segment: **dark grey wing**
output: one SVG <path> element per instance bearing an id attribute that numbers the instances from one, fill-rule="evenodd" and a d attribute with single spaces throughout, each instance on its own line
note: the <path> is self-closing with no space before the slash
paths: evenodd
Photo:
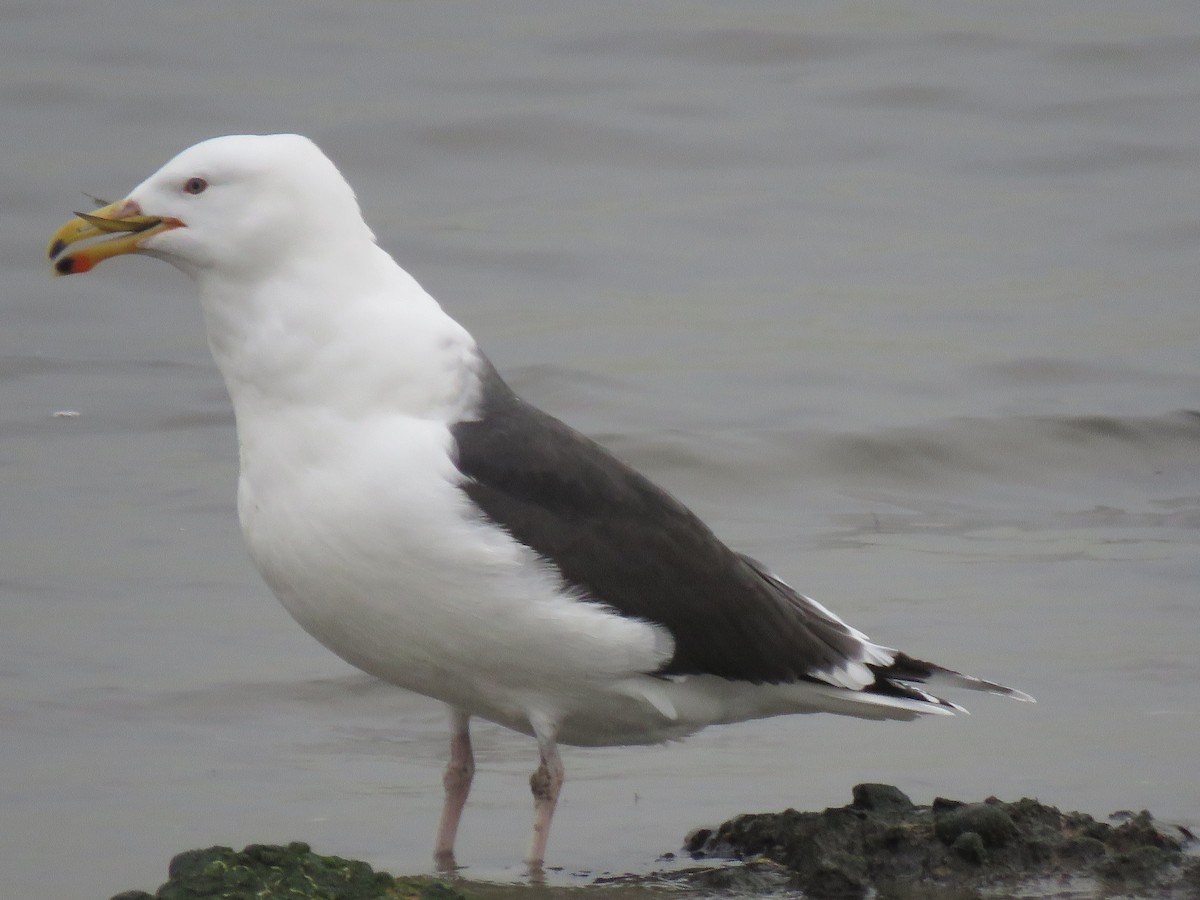
<path id="1" fill-rule="evenodd" d="M 485 516 L 554 564 L 567 584 L 617 612 L 659 624 L 672 634 L 676 652 L 659 674 L 712 674 L 729 679 L 776 683 L 817 677 L 863 659 L 862 636 L 822 612 L 753 562 L 729 549 L 686 507 L 592 441 L 516 396 L 484 357 L 481 361 L 482 394 L 477 419 L 452 426 L 464 490 Z"/>

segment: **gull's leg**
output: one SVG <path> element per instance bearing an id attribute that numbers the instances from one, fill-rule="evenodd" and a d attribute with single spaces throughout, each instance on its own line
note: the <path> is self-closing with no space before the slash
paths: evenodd
<path id="1" fill-rule="evenodd" d="M 468 796 L 474 773 L 474 762 L 469 730 L 469 714 L 459 709 L 450 707 L 451 734 L 450 745 L 450 756 L 443 778 L 445 792 L 443 810 L 437 834 L 434 856 L 439 868 L 454 870 L 454 843 L 462 812 Z"/>
<path id="2" fill-rule="evenodd" d="M 540 870 L 543 863 L 552 819 L 564 779 L 564 770 L 556 743 L 558 723 L 544 716 L 531 716 L 531 722 L 539 748 L 540 764 L 531 777 L 530 783 L 534 799 L 535 816 L 530 850 L 527 862 L 531 869 Z"/>

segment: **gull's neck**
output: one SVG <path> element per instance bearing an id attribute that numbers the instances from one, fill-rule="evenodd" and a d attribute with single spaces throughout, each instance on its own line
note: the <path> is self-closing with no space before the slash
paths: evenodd
<path id="1" fill-rule="evenodd" d="M 332 255 L 338 266 L 332 267 L 313 256 L 293 259 L 253 278 L 222 276 L 213 272 L 197 274 L 211 351 L 223 376 L 235 408 L 240 436 L 257 422 L 317 414 L 351 420 L 386 414 L 453 422 L 472 404 L 478 353 L 473 339 L 401 268 L 374 243 L 363 243 Z"/>

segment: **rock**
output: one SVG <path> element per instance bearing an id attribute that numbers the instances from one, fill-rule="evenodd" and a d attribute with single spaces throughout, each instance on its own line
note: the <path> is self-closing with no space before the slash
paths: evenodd
<path id="1" fill-rule="evenodd" d="M 868 783 L 855 785 L 852 790 L 852 808 L 880 812 L 907 812 L 913 808 L 913 804 L 909 797 L 893 785 Z"/>
<path id="2" fill-rule="evenodd" d="M 690 854 L 700 851 L 708 841 L 712 834 L 712 830 L 707 828 L 700 828 L 692 831 L 685 837 L 683 847 L 684 851 Z"/>
<path id="3" fill-rule="evenodd" d="M 698 856 L 765 857 L 794 871 L 796 885 L 813 898 L 860 898 L 874 891 L 886 897 L 953 896 L 987 887 L 1043 884 L 1049 893 L 1076 879 L 1086 884 L 1098 883 L 1137 896 L 1188 896 L 1189 885 L 1200 881 L 1200 861 L 1183 856 L 1184 845 L 1195 839 L 1185 830 L 1160 826 L 1148 812 L 1131 815 L 1115 827 L 1083 813 L 1064 812 L 1028 798 L 1009 803 L 993 798 L 971 804 L 939 797 L 929 806 L 916 806 L 898 789 L 889 785 L 856 785 L 851 805 L 817 812 L 785 811 L 781 813 L 739 816 L 714 829 L 696 830 L 689 839 L 689 851 Z"/>
<path id="4" fill-rule="evenodd" d="M 985 848 L 1001 848 L 1017 837 L 1018 833 L 1016 826 L 1001 804 L 984 803 L 963 804 L 939 815 L 935 810 L 935 835 L 947 845 L 953 845 L 963 833 L 974 833 L 980 838 Z"/>
<path id="5" fill-rule="evenodd" d="M 718 896 L 795 898 L 799 889 L 810 900 L 860 900 L 869 896 L 889 900 L 964 900 L 981 896 L 1111 896 L 1189 900 L 1200 898 L 1200 860 L 1183 852 L 1196 841 L 1188 830 L 1158 824 L 1148 812 L 1126 814 L 1114 825 L 1077 812 L 1064 812 L 1028 798 L 1009 803 L 993 798 L 971 803 L 939 798 L 928 806 L 916 805 L 894 786 L 865 784 L 854 787 L 852 804 L 815 813 L 789 809 L 779 813 L 737 816 L 716 828 L 697 829 L 687 837 L 686 849 L 691 854 L 740 861 L 645 875 L 613 876 L 596 880 L 597 900 L 614 897 L 611 887 L 662 889 L 705 900 Z M 361 862 L 316 854 L 304 843 L 250 846 L 238 852 L 221 846 L 181 853 L 170 862 L 169 879 L 155 894 L 127 890 L 114 900 L 468 900 L 459 887 L 429 877 L 394 878 Z M 557 888 L 538 888 L 544 900 L 567 896 Z M 508 896 L 493 885 L 478 886 L 481 896 Z"/>
<path id="6" fill-rule="evenodd" d="M 963 859 L 975 865 L 983 865 L 986 859 L 985 844 L 979 833 L 972 831 L 964 831 L 959 834 L 950 845 L 950 849 Z"/>
<path id="7" fill-rule="evenodd" d="M 386 873 L 376 872 L 366 863 L 313 853 L 307 844 L 296 842 L 288 845 L 249 845 L 242 852 L 219 846 L 181 853 L 171 860 L 168 871 L 169 878 L 154 895 L 139 891 L 131 891 L 116 895 L 113 900 L 267 900 L 436 900 L 464 900 L 465 895 L 438 880 L 424 877 L 394 878 Z"/>

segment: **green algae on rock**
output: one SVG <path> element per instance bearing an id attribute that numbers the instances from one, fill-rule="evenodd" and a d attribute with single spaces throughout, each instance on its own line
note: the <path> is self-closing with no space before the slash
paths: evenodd
<path id="1" fill-rule="evenodd" d="M 460 900 L 468 897 L 443 882 L 427 877 L 395 877 L 383 872 L 375 872 L 367 863 L 313 853 L 306 843 L 294 842 L 288 845 L 251 845 L 240 851 L 220 846 L 183 852 L 172 859 L 168 871 L 169 879 L 153 895 L 139 890 L 117 894 L 112 900 L 284 900 Z"/>

